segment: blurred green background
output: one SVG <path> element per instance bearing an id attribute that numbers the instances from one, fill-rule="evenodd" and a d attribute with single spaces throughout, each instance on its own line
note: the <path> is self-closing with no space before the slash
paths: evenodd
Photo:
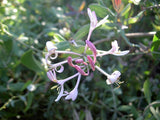
<path id="1" fill-rule="evenodd" d="M 89 19 L 86 12 L 89 5 L 95 3 L 109 9 L 115 13 L 111 0 L 86 0 L 84 5 L 81 0 L 10 0 L 0 0 L 0 120 L 12 120 L 21 119 L 26 120 L 30 119 L 39 120 L 72 120 L 127 120 L 160 120 L 160 93 L 159 95 L 160 87 L 160 31 L 160 4 L 158 0 L 141 0 L 139 4 L 137 5 L 130 3 L 130 10 L 124 16 L 120 18 L 120 23 L 123 24 L 131 17 L 138 17 L 137 21 L 133 24 L 126 24 L 129 28 L 125 30 L 125 34 L 131 42 L 140 45 L 140 48 L 133 47 L 128 45 L 113 24 L 109 24 L 94 31 L 91 39 L 93 42 L 107 40 L 104 42 L 95 44 L 98 49 L 109 50 L 111 41 L 118 40 L 120 44 L 121 50 L 129 49 L 130 53 L 124 57 L 106 56 L 97 59 L 106 72 L 111 73 L 117 69 L 122 72 L 121 81 L 125 81 L 118 90 L 115 85 L 109 86 L 105 84 L 106 77 L 102 75 L 97 71 L 91 73 L 91 76 L 83 77 L 79 87 L 79 94 L 75 102 L 66 101 L 62 98 L 58 103 L 54 102 L 57 96 L 57 90 L 50 88 L 55 85 L 46 76 L 46 65 L 44 61 L 45 55 L 45 45 L 46 41 L 53 40 L 53 35 L 57 33 L 64 37 L 68 41 L 72 39 L 76 32 L 84 25 L 89 24 Z M 62 77 L 70 75 L 73 71 L 67 68 L 68 72 Z M 74 81 L 65 86 L 68 88 L 72 87 L 75 83 Z M 128 5 L 128 1 L 122 0 L 124 7 Z M 137 33 L 135 35 L 127 36 L 127 33 Z M 137 14 L 143 11 L 143 13 L 139 18 Z M 79 38 L 84 41 L 86 36 Z M 150 32 L 156 33 L 156 35 L 148 33 Z M 56 61 L 60 61 L 63 58 L 60 58 Z M 112 19 L 110 15 L 108 19 Z"/>

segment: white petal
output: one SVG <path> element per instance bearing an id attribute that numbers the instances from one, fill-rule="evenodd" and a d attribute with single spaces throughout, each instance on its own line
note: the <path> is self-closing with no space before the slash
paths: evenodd
<path id="1" fill-rule="evenodd" d="M 103 24 L 107 22 L 108 14 L 106 17 L 101 20 L 97 23 L 96 27 L 98 27 Z"/>
<path id="2" fill-rule="evenodd" d="M 56 48 L 53 43 L 54 42 L 48 41 L 46 43 L 47 50 L 49 51 L 53 49 L 57 49 Z"/>
<path id="3" fill-rule="evenodd" d="M 112 84 L 109 80 L 108 78 L 106 81 L 106 82 L 108 85 Z"/>
<path id="4" fill-rule="evenodd" d="M 120 51 L 112 53 L 113 55 L 118 56 L 123 56 L 129 53 L 129 50 L 125 50 L 127 51 Z"/>

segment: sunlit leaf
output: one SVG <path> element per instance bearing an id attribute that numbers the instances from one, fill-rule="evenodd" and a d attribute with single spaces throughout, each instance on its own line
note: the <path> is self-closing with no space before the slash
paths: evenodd
<path id="1" fill-rule="evenodd" d="M 131 24 L 133 24 L 139 21 L 142 17 L 144 11 L 142 11 L 135 16 L 128 19 L 124 20 L 124 24 L 126 25 Z"/>
<path id="2" fill-rule="evenodd" d="M 66 41 L 65 38 L 63 38 L 60 34 L 56 34 L 55 32 L 54 37 L 54 41 L 57 42 L 62 42 Z"/>
<path id="3" fill-rule="evenodd" d="M 156 58 L 160 59 L 160 49 L 159 51 L 160 45 L 160 31 L 156 33 L 153 38 L 151 47 L 151 51 L 154 58 Z M 159 53 L 159 54 L 158 55 L 158 53 Z"/>
<path id="4" fill-rule="evenodd" d="M 127 14 L 131 8 L 131 4 L 129 4 L 121 11 L 120 15 L 121 13 L 121 16 L 123 16 Z"/>

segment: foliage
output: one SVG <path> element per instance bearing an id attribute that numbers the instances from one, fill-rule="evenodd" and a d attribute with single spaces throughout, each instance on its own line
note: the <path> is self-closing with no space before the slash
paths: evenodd
<path id="1" fill-rule="evenodd" d="M 115 1 L 103 0 L 99 0 L 93 1 L 89 0 L 85 2 L 71 0 L 66 2 L 65 0 L 21 0 L 1 0 L 0 3 L 0 119 L 4 120 L 23 119 L 31 119 L 33 118 L 38 120 L 45 119 L 55 119 L 59 120 L 64 119 L 72 119 L 81 120 L 85 119 L 90 120 L 120 119 L 125 120 L 131 119 L 144 120 L 159 120 L 160 116 L 159 108 L 160 104 L 160 97 L 159 93 L 160 89 L 160 75 L 158 74 L 160 71 L 160 41 L 159 22 L 160 11 L 158 8 L 159 3 L 155 0 L 136 3 L 132 0 L 128 1 L 123 0 L 122 2 L 121 11 L 111 4 Z M 88 7 L 97 14 L 98 19 L 101 19 L 107 15 L 109 16 L 105 24 L 98 27 L 93 33 L 91 40 L 96 46 L 99 49 L 109 50 L 110 46 L 110 42 L 116 39 L 119 42 L 122 49 L 129 49 L 130 53 L 126 56 L 121 57 L 107 56 L 99 58 L 99 63 L 104 70 L 110 73 L 117 69 L 122 72 L 121 81 L 125 81 L 118 90 L 115 85 L 107 86 L 105 80 L 107 79 L 97 71 L 91 72 L 89 77 L 83 77 L 79 87 L 79 94 L 76 101 L 66 101 L 63 99 L 57 103 L 53 102 L 56 98 L 57 94 L 56 90 L 57 86 L 48 79 L 46 75 L 47 68 L 44 58 L 47 51 L 45 47 L 46 42 L 52 40 L 60 50 L 65 50 L 69 48 L 74 51 L 81 53 L 88 33 L 89 25 L 89 19 L 86 12 Z M 75 72 L 66 65 L 66 74 L 59 74 L 58 78 L 63 78 Z M 78 49 L 69 44 L 72 39 L 81 45 Z M 58 62 L 67 57 L 63 53 L 55 62 Z M 71 82 L 64 87 L 68 88 L 75 85 L 75 81 Z M 156 33 L 154 35 L 149 32 Z M 128 33 L 135 33 L 133 35 Z"/>

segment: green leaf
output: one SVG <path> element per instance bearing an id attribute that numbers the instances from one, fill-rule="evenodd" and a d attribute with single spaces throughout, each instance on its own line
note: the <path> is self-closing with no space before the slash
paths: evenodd
<path id="1" fill-rule="evenodd" d="M 119 107 L 118 110 L 121 111 L 129 112 L 131 110 L 131 106 L 127 105 L 123 105 Z"/>
<path id="2" fill-rule="evenodd" d="M 151 97 L 150 84 L 149 80 L 146 80 L 144 83 L 143 87 L 144 91 L 144 94 L 147 101 L 149 104 L 151 101 Z"/>
<path id="3" fill-rule="evenodd" d="M 90 7 L 89 8 L 93 11 L 95 11 L 96 15 L 101 18 L 103 18 L 107 16 L 108 14 L 110 17 L 115 16 L 113 12 L 108 8 L 105 7 L 98 4 L 92 4 L 88 6 Z"/>
<path id="4" fill-rule="evenodd" d="M 121 16 L 123 16 L 127 14 L 131 8 L 131 4 L 130 3 L 121 11 L 120 15 L 121 13 Z"/>
<path id="5" fill-rule="evenodd" d="M 42 67 L 39 61 L 37 61 L 33 55 L 33 51 L 31 50 L 29 50 L 23 54 L 21 58 L 21 63 L 28 68 L 36 72 L 41 72 L 42 71 Z"/>
<path id="6" fill-rule="evenodd" d="M 55 45 L 58 49 L 59 50 L 65 50 L 70 48 L 70 43 L 68 41 L 64 41 L 62 42 L 56 43 Z"/>
<path id="7" fill-rule="evenodd" d="M 138 112 L 137 112 L 135 107 L 133 106 L 125 105 L 123 105 L 119 107 L 118 110 L 121 111 L 127 112 L 133 114 L 133 115 L 136 119 L 138 116 Z"/>
<path id="8" fill-rule="evenodd" d="M 24 110 L 25 113 L 31 106 L 33 100 L 34 94 L 31 92 L 30 91 L 27 97 L 27 105 L 25 109 Z"/>
<path id="9" fill-rule="evenodd" d="M 132 17 L 126 20 L 124 20 L 124 24 L 126 25 L 131 24 L 133 24 L 137 22 L 141 19 L 142 16 L 144 11 L 142 11 L 139 13 L 134 17 Z"/>
<path id="10" fill-rule="evenodd" d="M 7 52 L 10 52 L 12 50 L 13 46 L 13 41 L 12 40 L 8 40 L 4 42 L 5 47 Z"/>
<path id="11" fill-rule="evenodd" d="M 19 82 L 15 83 L 10 83 L 9 85 L 9 89 L 12 91 L 19 91 L 23 88 L 21 87 L 25 84 L 22 82 Z"/>
<path id="12" fill-rule="evenodd" d="M 78 40 L 82 39 L 82 38 L 88 34 L 90 25 L 88 24 L 83 26 L 82 26 L 76 33 L 73 37 L 73 38 L 75 41 Z"/>
<path id="13" fill-rule="evenodd" d="M 57 43 L 62 42 L 66 41 L 65 38 L 64 38 L 59 34 L 55 33 L 54 36 L 54 42 L 59 42 Z"/>
<path id="14" fill-rule="evenodd" d="M 30 83 L 31 85 L 32 81 L 30 80 L 26 82 L 21 89 L 21 91 L 25 90 Z"/>
<path id="15" fill-rule="evenodd" d="M 160 31 L 158 31 L 154 36 L 153 38 L 151 47 L 152 55 L 154 58 L 159 58 L 160 60 L 160 54 L 156 54 L 155 52 L 160 53 L 160 49 L 159 51 L 160 45 Z"/>

